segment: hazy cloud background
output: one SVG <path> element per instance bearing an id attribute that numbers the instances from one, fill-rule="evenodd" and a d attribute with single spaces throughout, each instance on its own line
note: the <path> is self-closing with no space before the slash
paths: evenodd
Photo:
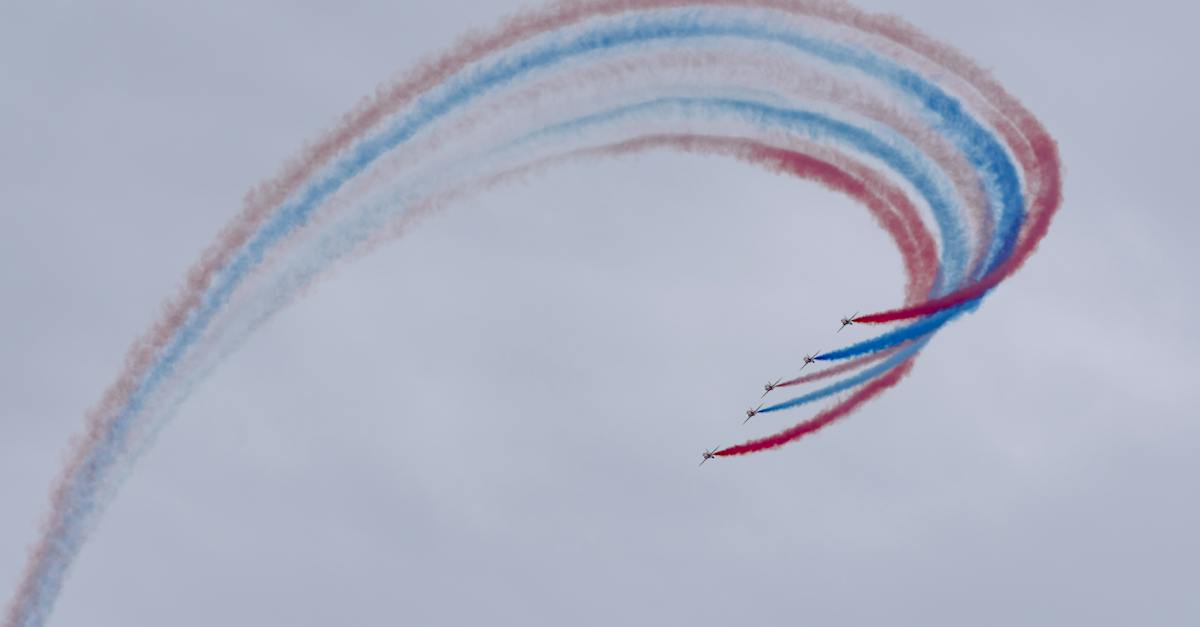
<path id="1" fill-rule="evenodd" d="M 837 427 L 778 452 L 696 466 L 702 449 L 765 433 L 808 414 L 764 416 L 741 428 L 739 416 L 766 380 L 794 372 L 802 354 L 868 333 L 853 329 L 834 337 L 838 316 L 897 303 L 902 282 L 897 254 L 863 211 L 839 196 L 719 158 L 656 155 L 566 168 L 464 203 L 334 277 L 273 321 L 200 388 L 131 477 L 74 568 L 52 625 L 282 624 L 561 625 L 724 623 L 770 625 L 1186 625 L 1200 621 L 1197 388 L 1195 157 L 1194 11 L 1173 3 L 863 2 L 864 7 L 895 12 L 975 57 L 1037 113 L 1060 142 L 1066 169 L 1066 204 L 1039 253 L 977 312 L 938 335 L 906 383 Z M 446 0 L 433 6 L 393 2 L 7 3 L 0 7 L 0 450 L 0 595 L 13 590 L 71 436 L 192 261 L 239 207 L 242 194 L 381 81 L 519 5 Z"/>

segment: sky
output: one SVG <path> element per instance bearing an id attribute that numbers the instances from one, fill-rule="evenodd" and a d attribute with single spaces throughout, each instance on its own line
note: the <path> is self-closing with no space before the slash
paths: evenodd
<path id="1" fill-rule="evenodd" d="M 923 352 L 909 380 L 843 422 L 779 451 L 696 466 L 701 450 L 765 434 L 808 415 L 803 412 L 740 419 L 767 380 L 794 373 L 802 355 L 869 332 L 852 328 L 835 337 L 838 317 L 898 303 L 903 283 L 898 255 L 864 210 L 831 192 L 719 158 L 658 154 L 567 166 L 456 204 L 365 259 L 346 265 L 265 326 L 198 388 L 129 478 L 76 563 L 50 625 L 208 625 L 212 624 L 669 625 L 711 621 L 766 625 L 1176 625 L 1200 621 L 1200 508 L 1192 479 L 1200 474 L 1194 329 L 1197 213 L 1191 199 L 1198 90 L 1190 80 L 1195 12 L 1172 3 L 880 2 L 859 6 L 897 13 L 985 65 L 1039 117 L 1059 142 L 1065 169 L 1064 205 L 1038 253 L 975 313 L 947 327 Z M 517 3 L 446 0 L 430 7 L 395 2 L 7 3 L 0 9 L 0 345 L 0 595 L 14 589 L 72 435 L 192 262 L 240 207 L 242 195 L 382 81 L 521 6 Z"/>

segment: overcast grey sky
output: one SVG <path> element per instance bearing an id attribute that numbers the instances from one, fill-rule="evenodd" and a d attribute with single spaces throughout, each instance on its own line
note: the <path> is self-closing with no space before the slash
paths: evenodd
<path id="1" fill-rule="evenodd" d="M 902 283 L 899 259 L 865 212 L 842 197 L 721 159 L 660 154 L 566 168 L 464 203 L 338 274 L 271 322 L 199 389 L 130 478 L 76 564 L 51 625 L 361 624 L 670 625 L 703 621 L 763 625 L 1187 625 L 1200 623 L 1197 387 L 1194 188 L 1196 15 L 1174 3 L 894 2 L 860 3 L 897 13 L 980 61 L 1033 110 L 1059 140 L 1066 169 L 1065 206 L 1038 254 L 977 312 L 937 336 L 906 383 L 840 425 L 781 451 L 695 467 L 700 450 L 762 434 L 805 414 L 776 415 L 742 428 L 737 417 L 767 379 L 791 373 L 804 352 L 833 347 L 835 320 L 865 303 L 895 303 Z M 261 2 L 232 3 L 7 3 L 0 6 L 0 508 L 0 597 L 14 589 L 69 439 L 192 261 L 239 208 L 242 194 L 386 77 L 519 6 L 513 2 Z"/>

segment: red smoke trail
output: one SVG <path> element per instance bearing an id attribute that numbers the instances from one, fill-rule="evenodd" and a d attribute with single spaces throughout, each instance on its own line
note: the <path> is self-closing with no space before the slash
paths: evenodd
<path id="1" fill-rule="evenodd" d="M 686 152 L 707 152 L 733 155 L 751 163 L 820 183 L 830 189 L 844 193 L 864 205 L 894 239 L 902 255 L 909 277 L 908 295 L 912 300 L 928 293 L 935 279 L 938 260 L 935 243 L 908 198 L 884 177 L 873 172 L 870 168 L 840 153 L 797 140 L 790 141 L 787 149 L 751 140 L 706 136 L 653 135 L 615 145 L 607 150 L 614 152 L 639 149 L 648 146 L 670 146 Z"/>
<path id="2" fill-rule="evenodd" d="M 934 41 L 899 18 L 867 15 L 852 11 L 856 15 L 851 23 L 858 28 L 881 35 L 916 52 L 932 62 L 952 71 L 979 92 L 988 106 L 979 108 L 987 122 L 998 131 L 1021 165 L 1026 185 L 1026 196 L 1032 198 L 1028 209 L 1029 215 L 1011 256 L 979 281 L 950 294 L 915 305 L 858 317 L 855 321 L 862 323 L 883 323 L 921 317 L 977 299 L 1019 269 L 1032 254 L 1045 236 L 1062 200 L 1061 164 L 1056 143 L 1037 119 L 986 71 L 954 48 Z M 965 98 L 974 100 L 969 89 L 960 92 Z"/>
<path id="3" fill-rule="evenodd" d="M 818 414 L 814 418 L 800 423 L 788 429 L 767 437 L 751 441 L 714 452 L 719 456 L 728 456 L 748 454 L 775 448 L 794 441 L 821 429 L 852 412 L 864 403 L 896 384 L 911 371 L 914 360 L 910 358 L 879 377 L 860 387 L 844 401 Z"/>
<path id="4" fill-rule="evenodd" d="M 935 243 L 916 210 L 903 192 L 870 168 L 838 152 L 793 139 L 786 149 L 751 140 L 697 135 L 649 135 L 608 147 L 603 150 L 614 154 L 654 146 L 668 146 L 687 152 L 702 152 L 728 154 L 758 165 L 820 183 L 830 189 L 844 193 L 864 205 L 895 241 L 904 261 L 908 277 L 907 300 L 914 301 L 928 294 L 936 278 L 938 259 Z"/>
<path id="5" fill-rule="evenodd" d="M 983 99 L 977 99 L 971 89 L 955 90 L 955 96 L 967 100 L 1004 139 L 1005 144 L 1015 155 L 1023 170 L 1027 197 L 1032 197 L 1029 207 L 1029 217 L 1009 261 L 996 268 L 980 284 L 967 287 L 957 295 L 953 293 L 920 305 L 864 316 L 858 322 L 881 322 L 915 318 L 973 300 L 1019 269 L 1040 243 L 1061 203 L 1061 166 L 1056 143 L 1032 113 L 1015 98 L 984 69 L 956 49 L 932 39 L 902 19 L 894 16 L 872 15 L 839 3 L 816 3 L 796 10 L 856 28 L 894 42 L 916 53 L 931 63 L 950 71 L 981 95 Z"/>
<path id="6" fill-rule="evenodd" d="M 864 167 L 854 176 L 830 163 L 800 153 L 767 146 L 760 146 L 754 149 L 752 160 L 804 178 L 817 181 L 831 189 L 845 193 L 864 205 L 896 241 L 904 261 L 909 278 L 906 296 L 909 301 L 924 297 L 929 291 L 935 278 L 938 258 L 932 237 L 924 228 L 915 208 L 903 193 L 890 184 L 886 179 Z"/>
<path id="7" fill-rule="evenodd" d="M 925 316 L 946 309 L 977 299 L 1020 268 L 1036 248 L 1044 236 L 1061 202 L 1061 177 L 1056 143 L 1046 135 L 1032 137 L 1031 144 L 1040 165 L 1035 171 L 1042 183 L 1031 208 L 1029 221 L 1020 236 L 1019 241 L 1010 257 L 981 280 L 953 293 L 916 305 L 859 317 L 854 321 L 865 323 L 883 323 Z"/>
<path id="8" fill-rule="evenodd" d="M 928 292 L 935 280 L 937 259 L 930 235 L 926 232 L 913 207 L 905 201 L 898 213 L 892 213 L 889 204 L 881 200 L 881 196 L 887 196 L 885 179 L 872 182 L 885 183 L 885 188 L 876 188 L 827 162 L 806 154 L 760 143 L 751 140 L 704 136 L 652 135 L 593 150 L 593 154 L 619 154 L 655 146 L 668 146 L 688 152 L 712 152 L 736 156 L 757 164 L 782 170 L 803 178 L 814 180 L 834 190 L 846 193 L 868 207 L 897 243 L 911 272 L 919 270 L 927 273 L 918 277 L 910 276 L 910 284 L 923 288 L 924 292 L 909 290 L 910 298 Z M 911 370 L 915 358 L 910 358 L 881 376 L 860 387 L 846 400 L 819 414 L 814 418 L 771 436 L 718 451 L 717 455 L 725 456 L 747 454 L 781 446 L 817 431 L 851 412 L 863 403 L 896 384 Z M 922 233 L 929 246 L 922 246 L 916 233 Z M 905 216 L 912 221 L 897 219 L 897 215 Z"/>
<path id="9" fill-rule="evenodd" d="M 1037 169 L 1043 184 L 1032 205 L 1029 221 L 1021 234 L 1017 245 L 1009 258 L 980 280 L 958 291 L 915 305 L 858 317 L 854 322 L 867 323 L 884 323 L 926 316 L 979 298 L 1022 266 L 1043 238 L 1061 201 L 1061 176 L 1058 166 L 1057 145 L 1048 137 L 1034 139 L 1032 143 L 1034 152 L 1042 166 Z"/>
<path id="10" fill-rule="evenodd" d="M 858 317 L 855 321 L 863 323 L 884 323 L 920 317 L 975 300 L 1020 268 L 1040 243 L 1061 203 L 1061 167 L 1056 144 L 1036 118 L 981 67 L 952 47 L 936 42 L 899 18 L 888 16 L 872 16 L 847 7 L 834 10 L 818 9 L 826 17 L 887 38 L 918 53 L 933 63 L 950 70 L 978 91 L 988 106 L 979 108 L 985 118 L 1003 137 L 1009 149 L 1013 151 L 1024 172 L 1027 196 L 1034 197 L 1029 204 L 1029 216 L 1011 256 L 981 280 L 953 293 L 915 305 Z M 973 100 L 970 89 L 960 93 Z"/>

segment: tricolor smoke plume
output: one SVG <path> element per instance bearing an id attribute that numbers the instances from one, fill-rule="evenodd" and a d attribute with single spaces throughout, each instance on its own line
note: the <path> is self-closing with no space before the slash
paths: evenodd
<path id="1" fill-rule="evenodd" d="M 1032 115 L 975 63 L 896 18 L 871 15 L 839 2 L 815 0 L 591 0 L 521 14 L 488 35 L 470 37 L 395 83 L 385 84 L 272 178 L 248 194 L 244 208 L 196 264 L 158 322 L 131 348 L 124 368 L 92 411 L 51 496 L 50 512 L 4 621 L 6 627 L 45 625 L 72 563 L 122 479 L 190 389 L 231 350 L 332 268 L 409 229 L 423 214 L 527 172 L 570 160 L 615 157 L 652 149 L 722 155 L 819 184 L 859 201 L 897 244 L 907 273 L 905 299 L 896 308 L 855 318 L 856 323 L 905 322 L 895 330 L 816 357 L 842 363 L 780 384 L 791 387 L 827 380 L 822 387 L 762 410 L 774 413 L 841 394 L 845 397 L 814 417 L 769 436 L 715 452 L 724 457 L 780 447 L 838 420 L 900 381 L 939 329 L 975 307 L 1036 250 L 1062 199 L 1057 145 Z"/>

